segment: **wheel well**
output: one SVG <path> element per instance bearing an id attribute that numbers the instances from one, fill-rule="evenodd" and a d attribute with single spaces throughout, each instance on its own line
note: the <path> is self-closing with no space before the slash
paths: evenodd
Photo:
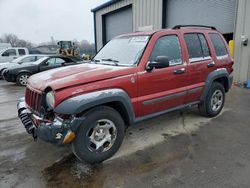
<path id="1" fill-rule="evenodd" d="M 213 81 L 221 83 L 224 87 L 226 93 L 227 91 L 228 93 L 229 87 L 228 79 L 225 77 L 220 77 L 222 78 L 218 78 Z"/>
<path id="2" fill-rule="evenodd" d="M 130 122 L 129 121 L 129 115 L 126 109 L 122 103 L 118 101 L 114 101 L 116 102 L 111 102 L 103 104 L 103 105 L 108 106 L 114 109 L 120 114 L 123 119 L 126 126 L 129 126 Z"/>

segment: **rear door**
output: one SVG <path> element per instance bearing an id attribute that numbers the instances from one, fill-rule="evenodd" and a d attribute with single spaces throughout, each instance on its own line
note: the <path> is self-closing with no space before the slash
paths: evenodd
<path id="1" fill-rule="evenodd" d="M 1 59 L 1 62 L 10 62 L 18 57 L 17 50 L 15 49 L 8 49 L 6 50 L 4 51 L 6 52 L 3 52 L 0 59 Z"/>
<path id="2" fill-rule="evenodd" d="M 182 105 L 184 101 L 186 94 L 187 79 L 186 68 L 186 63 L 184 62 L 181 48 L 181 44 L 179 39 L 179 35 L 173 34 L 165 35 L 159 37 L 156 42 L 153 49 L 148 61 L 155 61 L 157 56 L 167 56 L 170 62 L 170 66 L 165 68 L 158 69 L 154 69 L 151 71 L 147 71 L 138 73 L 138 79 L 139 95 L 138 99 L 139 109 L 139 115 L 143 116 L 161 111 Z"/>
<path id="3" fill-rule="evenodd" d="M 210 50 L 209 46 L 204 33 L 197 33 L 190 32 L 186 33 L 183 33 L 183 35 L 187 50 L 188 54 L 187 59 L 188 65 L 187 69 L 189 86 L 187 88 L 187 96 L 185 102 L 185 103 L 189 103 L 197 101 L 201 100 L 200 99 L 200 97 L 204 88 L 206 79 L 209 73 L 215 69 L 215 63 L 213 60 Z"/>

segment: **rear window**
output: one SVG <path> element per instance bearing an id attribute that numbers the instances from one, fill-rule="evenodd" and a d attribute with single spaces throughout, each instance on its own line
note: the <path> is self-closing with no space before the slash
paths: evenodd
<path id="1" fill-rule="evenodd" d="M 203 34 L 199 33 L 189 33 L 184 35 L 185 41 L 188 49 L 189 59 L 190 62 L 193 62 L 205 60 L 209 58 L 210 58 L 210 52 L 208 47 L 207 42 Z"/>
<path id="2" fill-rule="evenodd" d="M 220 35 L 216 33 L 210 33 L 209 35 L 214 47 L 215 51 L 217 57 L 222 56 L 224 56 L 228 54 L 224 43 Z"/>
<path id="3" fill-rule="evenodd" d="M 20 55 L 25 55 L 26 54 L 24 49 L 18 49 L 19 56 Z"/>

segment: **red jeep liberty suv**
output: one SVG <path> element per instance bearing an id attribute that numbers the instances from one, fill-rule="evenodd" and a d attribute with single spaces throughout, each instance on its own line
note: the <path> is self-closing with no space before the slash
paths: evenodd
<path id="1" fill-rule="evenodd" d="M 27 85 L 25 97 L 18 102 L 18 114 L 28 133 L 32 134 L 34 138 L 38 138 L 58 145 L 71 144 L 73 152 L 79 159 L 92 163 L 99 163 L 114 155 L 122 143 L 126 128 L 135 123 L 161 114 L 193 105 L 197 105 L 201 114 L 208 117 L 213 117 L 219 114 L 223 107 L 225 99 L 225 92 L 229 92 L 232 82 L 233 61 L 226 42 L 223 37 L 214 27 L 190 25 L 180 25 L 170 29 L 148 32 L 139 32 L 118 36 L 106 44 L 97 54 L 93 60 L 80 65 L 65 67 L 48 71 L 31 76 Z"/>

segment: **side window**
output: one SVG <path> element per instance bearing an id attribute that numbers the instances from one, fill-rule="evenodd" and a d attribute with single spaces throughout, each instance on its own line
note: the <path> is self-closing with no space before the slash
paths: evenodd
<path id="1" fill-rule="evenodd" d="M 203 55 L 200 39 L 199 40 L 198 34 L 191 33 L 193 34 L 185 34 L 184 36 L 186 44 L 188 49 L 189 59 L 190 62 L 201 61 L 199 60 L 203 59 Z"/>
<path id="2" fill-rule="evenodd" d="M 224 43 L 222 39 L 219 34 L 215 33 L 210 33 L 209 35 L 214 47 L 215 51 L 217 57 L 226 55 L 228 54 Z"/>
<path id="3" fill-rule="evenodd" d="M 14 49 L 9 49 L 5 51 L 2 55 L 3 56 L 16 56 L 16 50 Z"/>
<path id="4" fill-rule="evenodd" d="M 47 60 L 47 65 L 50 66 L 54 65 L 55 63 L 56 58 L 49 58 L 51 59 Z"/>
<path id="5" fill-rule="evenodd" d="M 20 55 L 25 55 L 26 54 L 24 49 L 18 49 L 19 56 Z"/>
<path id="6" fill-rule="evenodd" d="M 56 58 L 56 62 L 54 63 L 59 64 L 65 63 L 65 61 L 64 60 L 60 58 Z"/>
<path id="7" fill-rule="evenodd" d="M 155 45 L 152 53 L 150 59 L 150 61 L 155 61 L 156 57 L 159 56 L 167 56 L 169 60 L 169 65 L 172 66 L 182 64 L 182 60 L 181 49 L 178 37 L 175 35 L 169 35 L 167 36 L 166 36 L 159 38 Z"/>
<path id="8" fill-rule="evenodd" d="M 203 54 L 203 58 L 206 59 L 210 59 L 211 57 L 211 56 L 208 46 L 207 42 L 203 34 L 198 34 L 201 44 Z"/>

